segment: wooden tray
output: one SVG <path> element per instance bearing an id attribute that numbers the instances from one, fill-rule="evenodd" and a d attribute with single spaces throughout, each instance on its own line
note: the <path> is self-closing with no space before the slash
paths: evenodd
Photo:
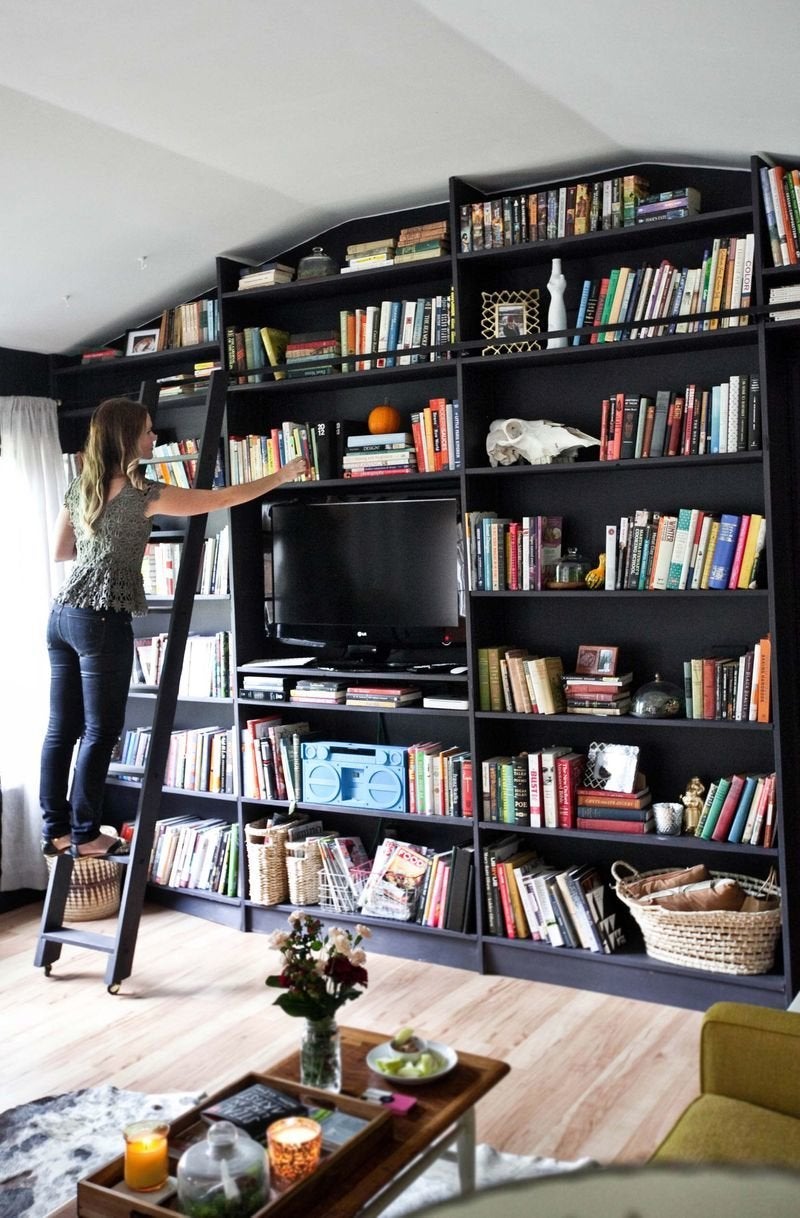
<path id="1" fill-rule="evenodd" d="M 169 1172 L 175 1176 L 178 1158 L 191 1143 L 205 1137 L 209 1125 L 200 1115 L 202 1110 L 253 1083 L 263 1083 L 310 1102 L 310 1106 L 331 1108 L 369 1120 L 369 1124 L 335 1151 L 323 1154 L 320 1164 L 313 1174 L 281 1194 L 272 1191 L 269 1203 L 254 1213 L 253 1218 L 290 1218 L 294 1214 L 301 1218 L 310 1192 L 324 1186 L 324 1180 L 350 1174 L 367 1158 L 374 1158 L 391 1130 L 392 1116 L 378 1105 L 343 1095 L 303 1086 L 299 1082 L 268 1074 L 249 1073 L 213 1095 L 171 1123 L 169 1139 Z M 124 1156 L 121 1155 L 79 1181 L 77 1191 L 77 1211 L 80 1218 L 162 1218 L 179 1213 L 176 1195 L 159 1205 L 149 1201 L 145 1192 L 132 1196 L 114 1189 L 123 1179 Z"/>

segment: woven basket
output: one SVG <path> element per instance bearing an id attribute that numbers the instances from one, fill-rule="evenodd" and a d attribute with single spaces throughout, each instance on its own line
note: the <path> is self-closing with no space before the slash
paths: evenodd
<path id="1" fill-rule="evenodd" d="M 631 885 L 644 878 L 664 874 L 671 868 L 639 873 L 627 863 L 618 860 L 611 868 L 618 896 L 628 908 L 642 931 L 647 954 L 658 960 L 685 967 L 730 974 L 759 974 L 769 972 L 774 965 L 775 947 L 781 924 L 781 907 L 753 912 L 731 911 L 682 911 L 668 910 L 636 899 L 630 892 Z M 750 896 L 761 898 L 774 897 L 780 901 L 780 889 L 770 877 L 762 881 L 744 875 L 711 871 L 710 878 L 734 878 Z"/>
<path id="2" fill-rule="evenodd" d="M 273 905 L 287 900 L 289 893 L 286 860 L 286 840 L 289 826 L 270 827 L 265 818 L 245 826 L 246 849 L 251 900 L 263 905 Z"/>
<path id="3" fill-rule="evenodd" d="M 73 860 L 72 874 L 63 917 L 65 922 L 85 921 L 115 916 L 120 908 L 122 868 L 108 859 L 84 857 Z M 46 855 L 47 870 L 51 872 L 56 859 Z"/>
<path id="4" fill-rule="evenodd" d="M 318 838 L 310 837 L 299 842 L 286 842 L 286 865 L 288 880 L 289 903 L 304 906 L 318 904 L 319 898 L 318 872 L 321 865 Z"/>

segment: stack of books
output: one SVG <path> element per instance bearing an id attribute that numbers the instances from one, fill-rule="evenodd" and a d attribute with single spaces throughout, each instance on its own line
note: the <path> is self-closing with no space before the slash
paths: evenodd
<path id="1" fill-rule="evenodd" d="M 637 225 L 661 222 L 688 217 L 700 213 L 701 193 L 694 187 L 685 187 L 674 190 L 646 196 L 640 200 L 636 208 L 635 219 Z"/>
<path id="2" fill-rule="evenodd" d="M 279 263 L 266 263 L 257 268 L 241 268 L 238 290 L 248 290 L 290 282 L 294 277 L 296 269 Z"/>
<path id="3" fill-rule="evenodd" d="M 345 702 L 347 706 L 360 706 L 375 709 L 392 709 L 420 701 L 421 697 L 421 691 L 418 687 L 410 685 L 388 687 L 372 686 L 347 686 Z"/>
<path id="4" fill-rule="evenodd" d="M 291 334 L 286 347 L 285 358 L 287 377 L 301 377 L 333 373 L 338 373 L 340 369 L 341 344 L 337 330 L 326 330 Z"/>
<path id="5" fill-rule="evenodd" d="M 631 692 L 632 672 L 614 676 L 575 674 L 570 674 L 564 677 L 567 714 L 575 714 L 601 716 L 615 716 L 629 714 L 631 705 Z"/>
<path id="6" fill-rule="evenodd" d="M 344 703 L 346 694 L 346 682 L 342 681 L 321 679 L 302 679 L 297 681 L 294 687 L 290 691 L 289 696 L 290 702 L 329 704 Z"/>
<path id="7" fill-rule="evenodd" d="M 347 265 L 341 268 L 340 273 L 346 273 L 363 269 L 373 269 L 377 267 L 390 266 L 394 261 L 396 242 L 393 237 L 388 237 L 371 241 L 352 244 L 347 247 L 346 251 Z"/>
<path id="8" fill-rule="evenodd" d="M 121 351 L 115 348 L 105 347 L 86 351 L 81 354 L 81 364 L 85 364 L 104 360 L 113 359 L 122 355 Z"/>
<path id="9" fill-rule="evenodd" d="M 447 219 L 419 226 L 403 228 L 398 236 L 394 262 L 397 264 L 441 256 L 450 253 L 449 228 Z"/>
<path id="10" fill-rule="evenodd" d="M 411 434 L 406 432 L 396 432 L 379 435 L 368 434 L 352 435 L 347 438 L 347 447 L 342 461 L 344 477 L 351 478 L 413 473 L 417 471 L 417 457 Z"/>
<path id="11" fill-rule="evenodd" d="M 285 701 L 288 693 L 288 678 L 266 674 L 241 675 L 239 689 L 239 697 L 259 701 Z"/>
<path id="12" fill-rule="evenodd" d="M 611 832 L 633 834 L 642 834 L 655 832 L 655 820 L 652 808 L 652 795 L 643 775 L 637 773 L 637 789 L 629 792 L 578 786 L 577 791 L 577 829 L 595 832 Z"/>

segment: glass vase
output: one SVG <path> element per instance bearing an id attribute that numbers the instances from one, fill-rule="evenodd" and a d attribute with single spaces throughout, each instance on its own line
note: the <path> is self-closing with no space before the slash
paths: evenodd
<path id="1" fill-rule="evenodd" d="M 334 1092 L 341 1091 L 341 1049 L 339 1031 L 335 1018 L 331 1016 L 320 1020 L 306 1020 L 300 1051 L 300 1076 L 302 1084 Z"/>

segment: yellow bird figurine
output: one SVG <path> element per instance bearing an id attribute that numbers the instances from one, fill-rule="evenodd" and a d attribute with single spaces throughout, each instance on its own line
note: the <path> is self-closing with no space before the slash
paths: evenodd
<path id="1" fill-rule="evenodd" d="M 605 579 L 606 557 L 604 552 L 598 556 L 598 565 L 587 573 L 585 580 L 587 588 L 594 589 L 604 587 Z"/>

